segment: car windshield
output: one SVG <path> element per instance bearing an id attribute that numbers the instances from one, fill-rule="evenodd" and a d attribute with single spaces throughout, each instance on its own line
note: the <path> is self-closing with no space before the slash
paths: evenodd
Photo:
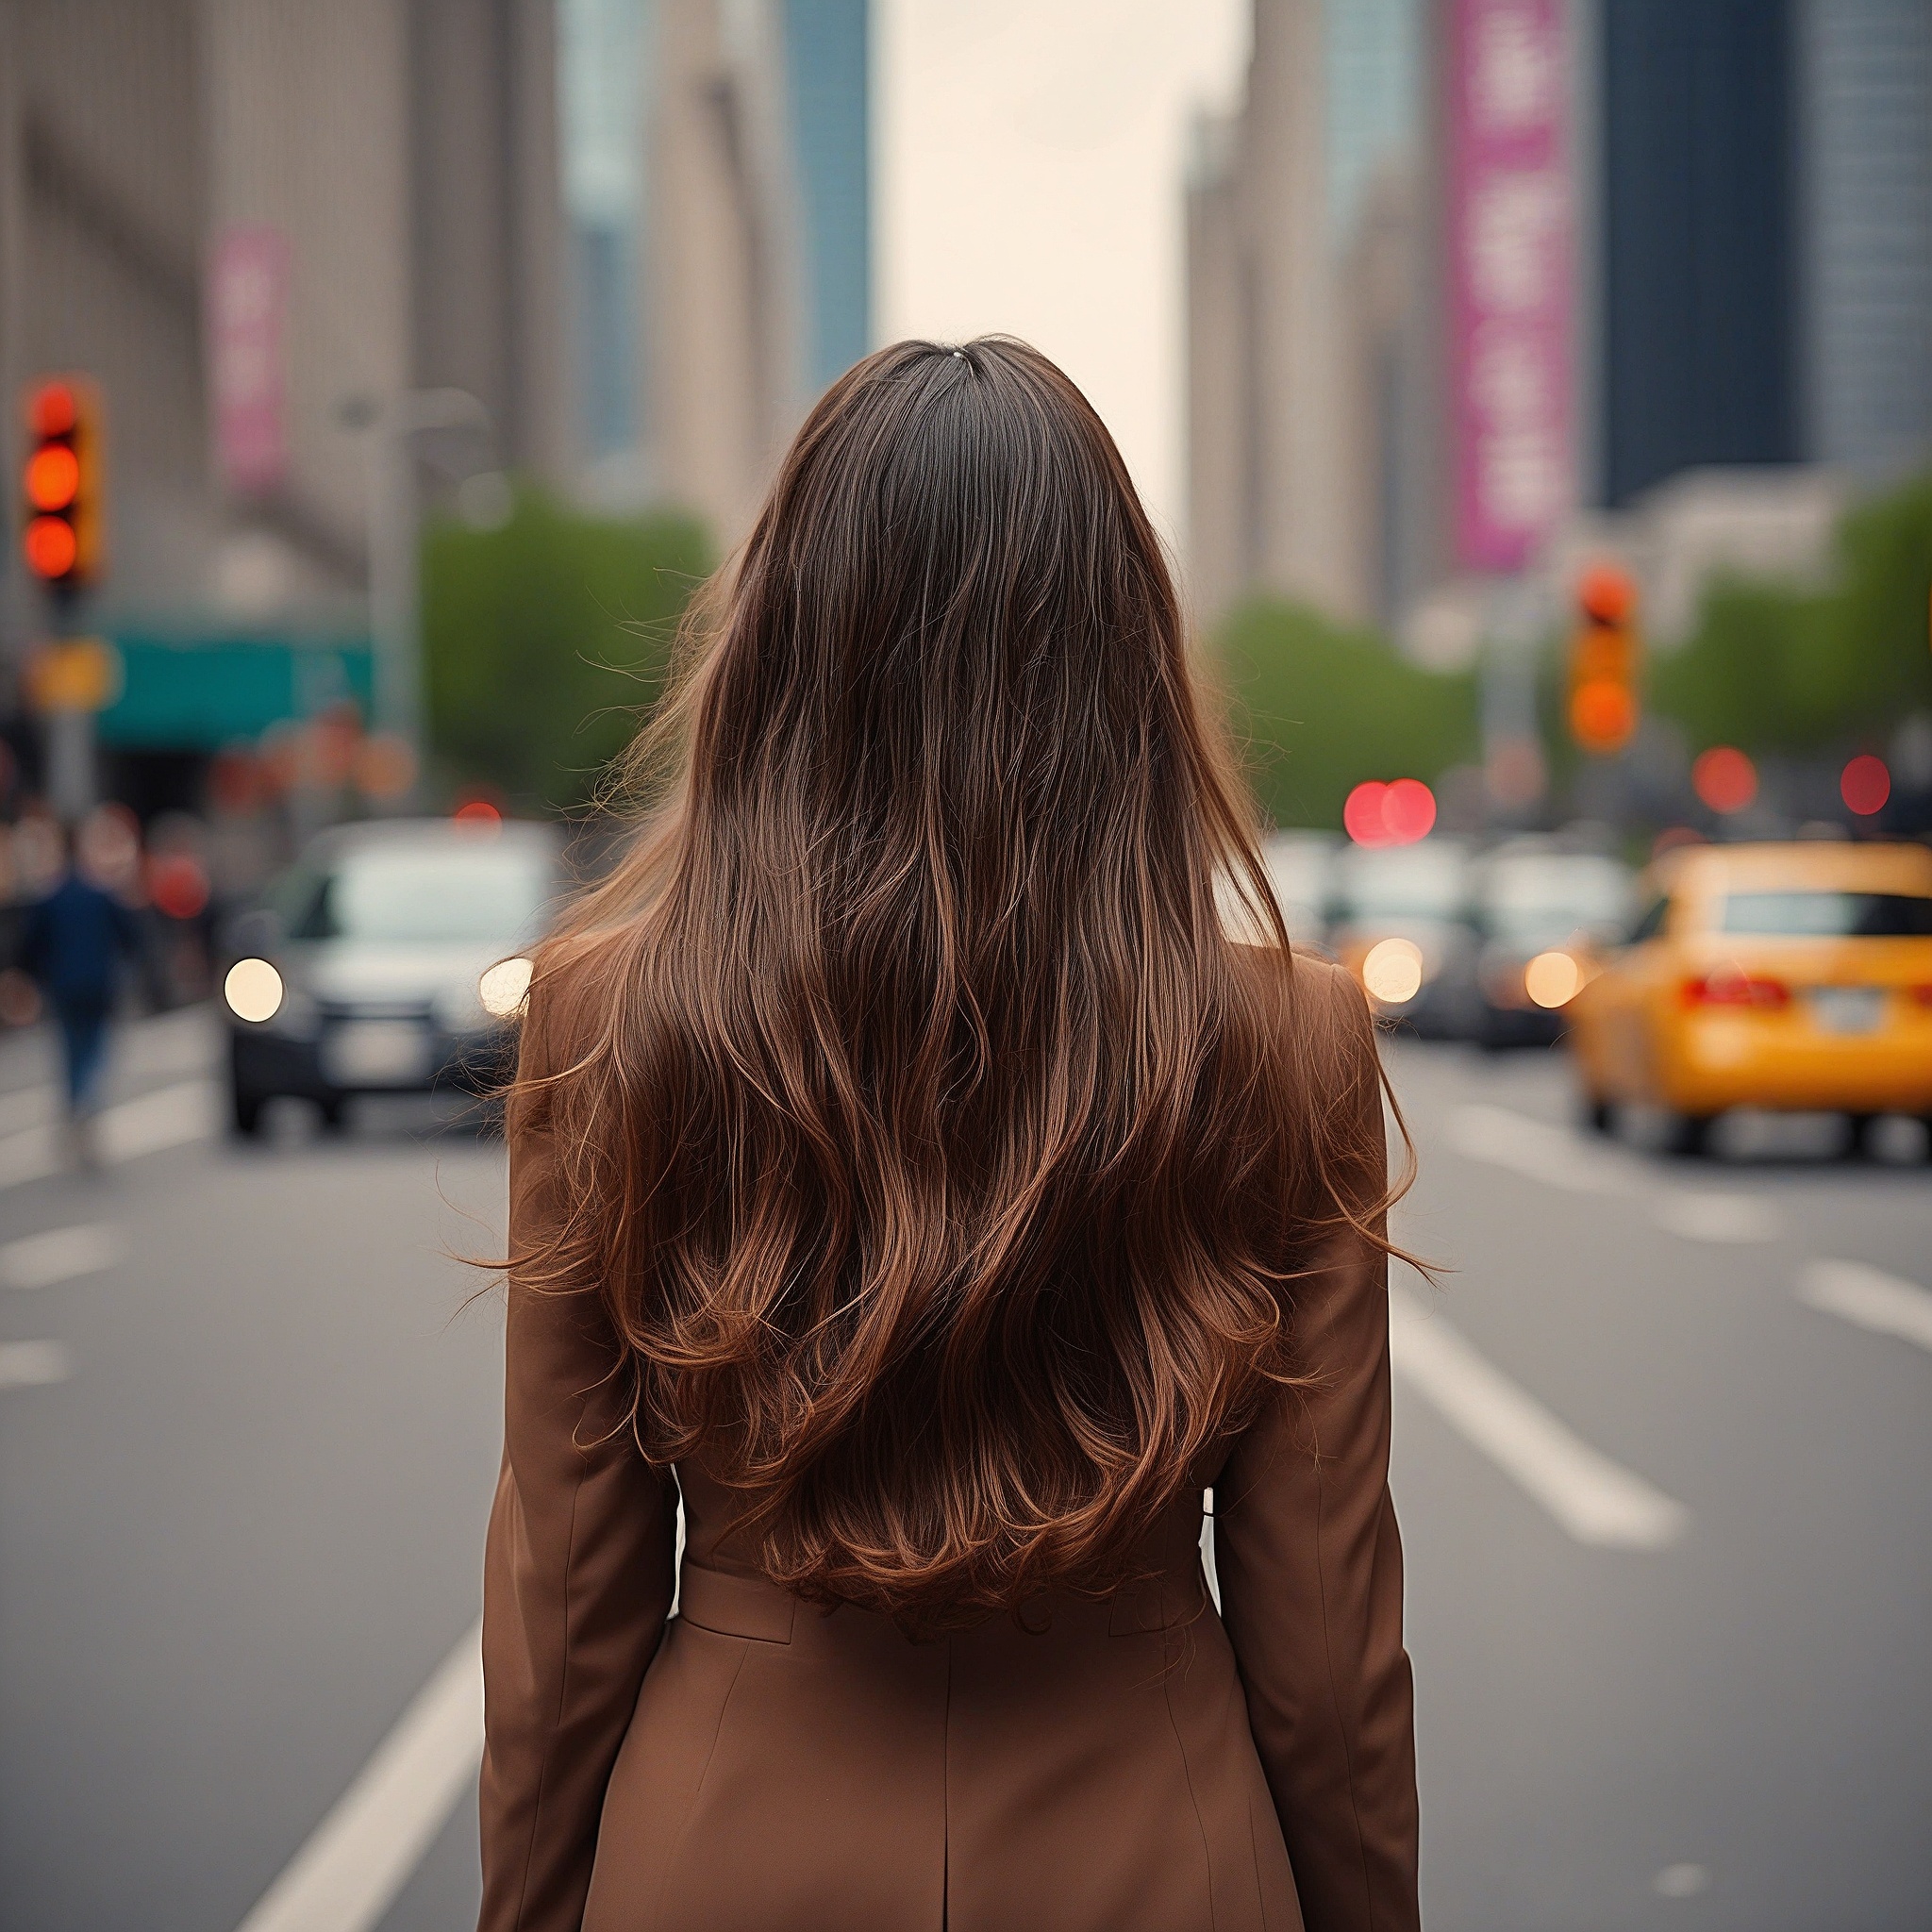
<path id="1" fill-rule="evenodd" d="M 1499 858 L 1490 867 L 1479 896 L 1485 929 L 1502 940 L 1519 941 L 1558 941 L 1579 930 L 1620 931 L 1630 922 L 1631 886 L 1628 873 L 1612 858 L 1583 855 L 1537 854 Z"/>
<path id="2" fill-rule="evenodd" d="M 380 943 L 509 943 L 529 931 L 554 886 L 548 854 L 521 842 L 466 846 L 451 843 L 379 846 L 347 854 L 322 874 L 308 874 L 306 894 L 298 885 L 291 896 L 305 901 L 291 922 L 291 937 L 302 940 L 345 939 Z"/>
<path id="3" fill-rule="evenodd" d="M 1407 919 L 1445 923 L 1463 912 L 1467 897 L 1467 856 L 1461 847 L 1426 842 L 1407 847 L 1376 849 L 1354 848 L 1337 861 L 1337 882 L 1341 918 L 1357 923 Z"/>
<path id="4" fill-rule="evenodd" d="M 1788 891 L 1727 894 L 1723 903 L 1721 929 L 1728 933 L 1757 936 L 1913 938 L 1932 937 L 1932 895 L 1832 891 Z"/>

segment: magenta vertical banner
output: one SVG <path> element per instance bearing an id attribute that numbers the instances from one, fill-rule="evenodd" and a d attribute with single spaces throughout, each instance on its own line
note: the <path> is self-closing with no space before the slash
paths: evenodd
<path id="1" fill-rule="evenodd" d="M 272 226 L 249 225 L 229 228 L 217 237 L 210 259 L 207 305 L 215 453 L 220 476 L 227 489 L 242 494 L 262 494 L 284 482 L 288 468 L 285 337 L 288 307 L 289 254 L 285 237 Z"/>
<path id="2" fill-rule="evenodd" d="M 1569 137 L 1570 74 L 1564 0 L 1451 0 L 1447 86 L 1450 158 L 1448 258 L 1456 545 L 1458 562 L 1469 570 L 1506 573 L 1520 570 L 1575 498 L 1573 385 L 1574 201 Z"/>

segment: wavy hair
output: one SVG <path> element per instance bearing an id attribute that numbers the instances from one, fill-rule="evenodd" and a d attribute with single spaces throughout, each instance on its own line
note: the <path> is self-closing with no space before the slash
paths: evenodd
<path id="1" fill-rule="evenodd" d="M 671 695 L 630 756 L 630 775 L 657 798 L 630 851 L 539 955 L 512 1127 L 550 1132 L 561 1205 L 512 1265 L 525 1284 L 595 1287 L 628 1354 L 639 1442 L 655 1462 L 692 1457 L 743 1494 L 769 1575 L 808 1600 L 854 1602 L 931 1628 L 964 1624 L 1058 1586 L 1102 1590 L 1124 1574 L 1136 1543 L 1270 1381 L 1294 1378 L 1285 1318 L 1311 1239 L 1344 1220 L 1381 1242 L 1382 1145 L 1347 1141 L 1336 1084 L 1377 1077 L 1296 1021 L 1296 972 L 1257 848 L 1253 815 L 1195 684 L 1169 565 L 1110 436 L 1059 369 L 1022 342 L 990 337 L 957 347 L 909 341 L 875 353 L 833 385 L 798 433 L 738 560 L 693 606 Z M 1259 945 L 1230 940 L 1228 906 Z"/>

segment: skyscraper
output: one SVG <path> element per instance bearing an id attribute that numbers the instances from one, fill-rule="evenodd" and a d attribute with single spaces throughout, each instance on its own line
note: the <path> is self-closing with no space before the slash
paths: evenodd
<path id="1" fill-rule="evenodd" d="M 1801 9 L 1798 42 L 1805 159 L 1801 205 L 1805 350 L 1804 419 L 1807 455 L 1868 476 L 1882 475 L 1932 452 L 1932 12 L 1922 0 L 1807 0 Z"/>
<path id="2" fill-rule="evenodd" d="M 1800 160 L 1789 0 L 1613 0 L 1600 8 L 1601 199 L 1600 277 L 1603 292 L 1599 442 L 1604 500 L 1620 506 L 1654 483 L 1691 466 L 1789 462 L 1801 457 L 1796 186 Z"/>

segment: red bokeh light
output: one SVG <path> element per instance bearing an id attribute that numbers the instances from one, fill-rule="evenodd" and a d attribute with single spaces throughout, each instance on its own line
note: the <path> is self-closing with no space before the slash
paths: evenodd
<path id="1" fill-rule="evenodd" d="M 1622 749 L 1635 733 L 1639 717 L 1636 697 L 1627 685 L 1610 678 L 1594 678 L 1577 687 L 1570 700 L 1570 720 L 1573 733 L 1583 749 L 1606 757 Z"/>
<path id="2" fill-rule="evenodd" d="M 24 553 L 29 568 L 39 576 L 50 580 L 64 576 L 75 567 L 78 553 L 77 537 L 72 525 L 58 516 L 38 516 L 28 524 L 23 539 Z"/>
<path id="3" fill-rule="evenodd" d="M 1586 570 L 1578 582 L 1577 594 L 1579 604 L 1591 618 L 1601 624 L 1618 624 L 1627 619 L 1635 609 L 1636 594 L 1635 586 L 1627 573 L 1614 565 L 1598 562 Z"/>
<path id="4" fill-rule="evenodd" d="M 1842 770 L 1840 793 L 1848 808 L 1859 816 L 1871 816 L 1882 809 L 1890 796 L 1891 782 L 1890 771 L 1883 759 L 1874 755 L 1866 754 L 1853 758 Z"/>
<path id="5" fill-rule="evenodd" d="M 1367 846 L 1378 846 L 1391 842 L 1383 814 L 1388 787 L 1380 781 L 1364 781 L 1351 790 L 1344 804 L 1344 828 L 1355 842 Z"/>
<path id="6" fill-rule="evenodd" d="M 473 798 L 458 805 L 452 815 L 456 824 L 481 828 L 495 828 L 502 824 L 502 813 L 494 804 L 486 799 Z"/>
<path id="7" fill-rule="evenodd" d="M 79 461 L 73 449 L 63 444 L 55 444 L 38 450 L 27 462 L 25 479 L 25 494 L 32 508 L 47 513 L 66 509 L 78 494 L 81 475 Z"/>
<path id="8" fill-rule="evenodd" d="M 1709 749 L 1699 756 L 1692 767 L 1692 784 L 1698 797 L 1711 811 L 1727 815 L 1746 809 L 1757 796 L 1758 779 L 1755 764 L 1745 753 L 1736 747 L 1722 746 Z"/>
<path id="9" fill-rule="evenodd" d="M 53 437 L 68 435 L 76 427 L 78 420 L 78 402 L 72 388 L 64 382 L 51 382 L 42 386 L 29 400 L 27 413 L 30 432 L 37 437 Z"/>
<path id="10" fill-rule="evenodd" d="M 1406 777 L 1390 783 L 1366 781 L 1354 787 L 1346 798 L 1343 814 L 1345 830 L 1356 843 L 1374 847 L 1412 843 L 1426 836 L 1436 824 L 1437 807 L 1433 791 L 1420 780 Z"/>
<path id="11" fill-rule="evenodd" d="M 209 898 L 209 882 L 204 868 L 192 854 L 176 853 L 156 857 L 149 862 L 147 882 L 149 898 L 157 909 L 168 918 L 184 921 L 195 918 L 206 908 Z"/>
<path id="12" fill-rule="evenodd" d="M 1390 784 L 1383 799 L 1382 817 L 1391 842 L 1398 843 L 1415 842 L 1427 835 L 1436 823 L 1437 806 L 1433 792 L 1424 783 L 1412 778 L 1400 778 Z"/>

